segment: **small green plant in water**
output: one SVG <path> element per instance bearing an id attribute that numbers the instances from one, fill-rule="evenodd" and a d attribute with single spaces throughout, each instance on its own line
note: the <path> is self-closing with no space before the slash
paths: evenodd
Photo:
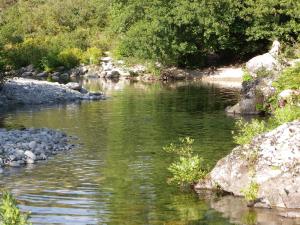
<path id="1" fill-rule="evenodd" d="M 193 184 L 198 181 L 205 178 L 208 172 L 207 166 L 204 166 L 204 162 L 203 158 L 193 154 L 193 150 L 192 146 L 194 142 L 194 140 L 188 137 L 184 138 L 179 138 L 180 144 L 171 144 L 163 148 L 166 152 L 173 153 L 177 154 L 179 156 L 179 160 L 176 161 L 171 164 L 168 169 L 173 175 L 169 180 L 170 183 L 174 183 L 180 185 L 181 187 L 187 185 Z"/>
<path id="2" fill-rule="evenodd" d="M 20 209 L 18 208 L 16 200 L 10 192 L 4 191 L 2 194 L 2 201 L 0 207 L 0 224 L 3 225 L 27 225 L 32 224 L 28 222 L 28 214 L 21 213 Z"/>
<path id="3" fill-rule="evenodd" d="M 245 199 L 249 202 L 252 202 L 256 200 L 258 196 L 259 186 L 259 184 L 257 182 L 253 181 L 251 181 L 250 185 L 246 188 L 241 190 L 242 194 L 244 194 Z"/>

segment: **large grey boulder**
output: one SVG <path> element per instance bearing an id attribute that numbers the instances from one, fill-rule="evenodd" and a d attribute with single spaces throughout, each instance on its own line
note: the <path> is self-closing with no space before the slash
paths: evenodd
<path id="1" fill-rule="evenodd" d="M 257 56 L 253 58 L 246 63 L 246 68 L 250 74 L 254 77 L 257 77 L 257 74 L 261 71 L 267 72 L 271 72 L 280 70 L 281 66 L 279 61 L 269 53 L 265 53 L 265 54 Z"/>
<path id="2" fill-rule="evenodd" d="M 260 71 L 268 72 L 272 72 L 277 71 L 281 69 L 281 64 L 279 61 L 278 57 L 280 50 L 280 43 L 276 40 L 272 43 L 272 47 L 269 52 L 262 55 L 256 56 L 246 63 L 246 68 L 251 75 L 255 77 L 257 76 Z"/>
<path id="3" fill-rule="evenodd" d="M 300 209 L 300 120 L 289 123 L 287 123 L 267 133 L 256 136 L 251 143 L 243 146 L 239 146 L 234 149 L 231 154 L 220 160 L 208 176 L 206 180 L 199 182 L 194 189 L 213 189 L 217 187 L 227 192 L 232 193 L 237 196 L 244 196 L 242 190 L 249 187 L 250 183 L 254 182 L 258 184 L 259 188 L 256 201 L 255 206 L 272 208 L 277 207 L 293 209 Z"/>

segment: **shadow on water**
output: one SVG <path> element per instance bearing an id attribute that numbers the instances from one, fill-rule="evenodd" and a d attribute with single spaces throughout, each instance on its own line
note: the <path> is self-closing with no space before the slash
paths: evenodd
<path id="1" fill-rule="evenodd" d="M 219 209 L 205 199 L 199 199 L 196 194 L 181 193 L 176 187 L 168 186 L 165 181 L 169 175 L 166 169 L 174 159 L 162 151 L 162 147 L 182 136 L 189 136 L 195 139 L 195 150 L 212 166 L 221 158 L 230 152 L 234 145 L 232 141 L 232 132 L 236 118 L 227 116 L 224 112 L 226 106 L 236 104 L 238 97 L 238 91 L 218 88 L 197 83 L 154 84 L 132 83 L 128 81 L 116 83 L 108 83 L 98 80 L 91 81 L 83 81 L 84 85 L 92 90 L 103 90 L 110 96 L 107 101 L 74 103 L 65 105 L 16 108 L 0 113 L 0 127 L 47 127 L 61 130 L 78 137 L 83 145 L 74 151 L 54 156 L 51 160 L 21 169 L 7 169 L 0 177 L 0 187 L 11 189 L 16 195 L 23 210 L 32 211 L 32 224 L 176 224 L 227 225 L 237 223 Z"/>

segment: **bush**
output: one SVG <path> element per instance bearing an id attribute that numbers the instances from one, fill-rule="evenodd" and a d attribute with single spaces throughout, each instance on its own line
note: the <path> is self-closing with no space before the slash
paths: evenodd
<path id="1" fill-rule="evenodd" d="M 233 137 L 235 142 L 236 143 L 241 145 L 250 143 L 253 138 L 258 135 L 264 132 L 274 129 L 279 126 L 285 123 L 294 121 L 295 120 L 300 119 L 300 108 L 297 103 L 296 105 L 291 105 L 289 104 L 282 108 L 278 108 L 273 112 L 273 116 L 266 121 L 260 121 L 256 119 L 251 120 L 251 122 L 246 122 L 242 120 L 237 120 L 236 125 L 237 131 Z"/>
<path id="2" fill-rule="evenodd" d="M 244 69 L 243 74 L 243 78 L 242 76 L 243 82 L 248 82 L 253 80 L 253 78 L 248 71 Z"/>
<path id="3" fill-rule="evenodd" d="M 81 62 L 85 64 L 96 64 L 98 63 L 100 58 L 102 54 L 102 51 L 99 49 L 95 47 L 91 47 L 93 48 L 89 48 L 82 54 L 81 58 Z"/>
<path id="4" fill-rule="evenodd" d="M 297 105 L 286 105 L 285 107 L 276 109 L 274 113 L 274 117 L 270 118 L 269 123 L 270 130 L 271 129 L 275 128 L 278 126 L 285 123 L 294 121 L 295 120 L 300 119 L 300 107 Z"/>
<path id="5" fill-rule="evenodd" d="M 205 178 L 208 172 L 208 168 L 204 164 L 204 160 L 197 155 L 193 155 L 193 150 L 192 145 L 194 140 L 188 137 L 179 139 L 179 144 L 171 144 L 163 148 L 166 152 L 173 153 L 177 154 L 179 156 L 179 160 L 171 164 L 168 169 L 173 175 L 169 180 L 170 183 L 174 183 L 181 186 L 189 185 L 193 184 L 198 181 Z"/>
<path id="6" fill-rule="evenodd" d="M 2 195 L 2 201 L 0 207 L 0 214 L 1 224 L 4 225 L 26 225 L 30 224 L 28 221 L 28 214 L 22 214 L 17 206 L 17 204 L 16 200 L 11 193 L 7 192 L 3 192 Z"/>
<path id="7" fill-rule="evenodd" d="M 236 143 L 241 145 L 250 143 L 253 138 L 259 134 L 265 131 L 266 131 L 266 124 L 264 121 L 260 121 L 256 119 L 254 119 L 250 122 L 246 122 L 242 120 L 238 120 L 236 123 L 237 133 L 233 136 L 235 143 Z"/>
<path id="8" fill-rule="evenodd" d="M 59 53 L 58 58 L 59 61 L 61 65 L 62 65 L 69 69 L 74 67 L 78 65 L 79 65 L 80 61 L 82 57 L 82 52 L 80 49 L 76 48 L 68 48 L 70 49 L 66 49 Z"/>
<path id="9" fill-rule="evenodd" d="M 278 95 L 281 91 L 288 89 L 292 89 L 299 90 L 300 88 L 300 64 L 299 62 L 296 66 L 292 67 L 289 68 L 283 71 L 283 72 L 275 82 L 273 82 L 273 85 L 276 89 Z"/>

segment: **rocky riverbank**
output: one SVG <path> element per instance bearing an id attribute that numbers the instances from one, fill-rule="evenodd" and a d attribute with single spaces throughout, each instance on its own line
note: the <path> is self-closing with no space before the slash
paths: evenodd
<path id="1" fill-rule="evenodd" d="M 51 156 L 56 155 L 57 153 L 73 149 L 75 146 L 74 144 L 70 144 L 71 137 L 69 137 L 64 133 L 62 132 L 44 128 L 40 129 L 32 129 L 16 130 L 12 130 L 0 129 L 0 171 L 2 171 L 2 168 L 7 166 L 14 167 L 19 167 L 23 166 L 27 164 L 32 164 L 38 161 L 43 160 L 47 160 Z"/>
<path id="2" fill-rule="evenodd" d="M 89 92 L 76 83 L 70 83 L 66 85 L 62 84 L 44 81 L 22 78 L 16 78 L 7 81 L 2 88 L 0 92 L 0 106 L 4 106 L 12 104 L 32 105 L 60 103 L 76 101 L 83 100 L 100 100 L 105 99 L 104 93 L 93 93 Z"/>
<path id="3" fill-rule="evenodd" d="M 278 41 L 274 41 L 273 45 L 270 51 L 262 55 L 257 56 L 253 58 L 246 63 L 245 70 L 243 75 L 243 79 L 241 91 L 241 97 L 239 102 L 235 105 L 226 109 L 227 112 L 231 114 L 259 114 L 264 112 L 268 107 L 268 100 L 276 94 L 276 90 L 273 86 L 273 82 L 277 80 L 280 75 L 285 67 L 295 65 L 297 61 L 293 62 L 284 62 L 284 60 L 280 59 L 280 44 Z"/>
<path id="4" fill-rule="evenodd" d="M 244 196 L 250 193 L 253 199 L 252 202 L 253 206 L 272 208 L 277 207 L 291 209 L 300 209 L 300 194 L 299 190 L 300 184 L 300 120 L 287 123 L 269 132 L 261 134 L 254 138 L 250 144 L 236 147 L 231 154 L 220 160 L 205 180 L 199 182 L 194 189 L 220 189 L 226 192 L 231 193 L 236 196 Z M 300 217 L 300 212 L 298 215 Z"/>

